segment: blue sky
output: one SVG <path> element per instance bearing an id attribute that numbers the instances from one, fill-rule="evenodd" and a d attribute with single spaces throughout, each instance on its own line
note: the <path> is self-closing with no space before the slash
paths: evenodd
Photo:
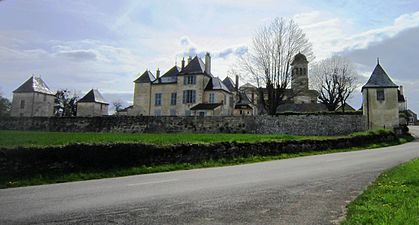
<path id="1" fill-rule="evenodd" d="M 413 0 L 375 1 L 315 0 L 264 0 L 254 1 L 246 0 L 238 1 L 218 0 L 208 1 L 180 0 L 176 1 L 100 0 L 1 0 L 0 5 L 0 93 L 11 99 L 12 91 L 33 74 L 40 75 L 53 90 L 64 88 L 77 91 L 82 95 L 92 88 L 98 88 L 110 101 L 121 99 L 127 104 L 132 101 L 133 87 L 133 80 L 146 69 L 154 71 L 159 68 L 164 72 L 181 60 L 182 56 L 209 51 L 213 57 L 212 69 L 216 75 L 222 78 L 226 76 L 230 68 L 234 67 L 237 56 L 246 53 L 253 34 L 258 27 L 277 17 L 293 18 L 306 33 L 312 43 L 317 61 L 337 53 L 351 58 L 363 77 L 359 83 L 364 83 L 374 68 L 376 57 L 380 57 L 382 65 L 397 84 L 404 85 L 409 106 L 415 111 L 419 112 L 419 78 L 414 66 L 418 63 L 417 51 L 419 44 L 419 1 Z M 360 107 L 360 93 L 356 92 L 351 101 L 355 107 Z M 247 77 L 241 77 L 243 83 Z"/>

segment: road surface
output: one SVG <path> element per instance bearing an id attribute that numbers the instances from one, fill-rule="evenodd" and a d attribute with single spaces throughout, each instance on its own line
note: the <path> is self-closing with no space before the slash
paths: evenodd
<path id="1" fill-rule="evenodd" d="M 402 145 L 371 150 L 312 156 L 283 160 L 235 166 L 192 170 L 87 181 L 0 190 L 0 224 L 209 224 L 333 224 L 344 215 L 345 205 L 359 195 L 379 173 L 403 162 L 419 157 L 419 141 Z M 412 131 L 419 135 L 419 129 L 413 126 Z"/>

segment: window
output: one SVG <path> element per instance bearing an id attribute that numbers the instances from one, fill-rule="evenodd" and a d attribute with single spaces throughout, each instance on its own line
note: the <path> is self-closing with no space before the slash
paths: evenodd
<path id="1" fill-rule="evenodd" d="M 25 105 L 25 101 L 23 100 L 21 100 L 20 107 L 22 109 L 24 109 Z"/>
<path id="2" fill-rule="evenodd" d="M 170 109 L 170 116 L 176 116 L 176 109 Z"/>
<path id="3" fill-rule="evenodd" d="M 184 85 L 192 85 L 196 84 L 196 76 L 184 76 Z"/>
<path id="4" fill-rule="evenodd" d="M 185 110 L 185 116 L 191 116 L 191 111 L 189 110 Z"/>
<path id="5" fill-rule="evenodd" d="M 209 93 L 209 103 L 215 103 L 215 94 L 213 93 Z"/>
<path id="6" fill-rule="evenodd" d="M 378 89 L 376 93 L 377 95 L 377 100 L 380 101 L 384 101 L 385 100 L 385 96 L 384 91 L 383 89 Z"/>
<path id="7" fill-rule="evenodd" d="M 171 93 L 171 105 L 176 105 L 177 93 Z"/>
<path id="8" fill-rule="evenodd" d="M 200 112 L 199 113 L 199 117 L 204 117 L 206 114 L 207 113 L 202 111 Z"/>
<path id="9" fill-rule="evenodd" d="M 161 104 L 161 93 L 156 93 L 155 96 L 155 104 L 156 106 L 160 106 Z"/>
<path id="10" fill-rule="evenodd" d="M 196 99 L 196 91 L 194 90 L 186 90 L 184 91 L 183 92 L 183 102 L 184 104 L 189 103 L 195 103 Z"/>

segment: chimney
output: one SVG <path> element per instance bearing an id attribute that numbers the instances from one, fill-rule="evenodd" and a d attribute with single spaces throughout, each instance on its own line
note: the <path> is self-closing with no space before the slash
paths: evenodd
<path id="1" fill-rule="evenodd" d="M 402 95 L 403 97 L 404 93 L 403 86 L 400 86 L 400 95 Z"/>
<path id="2" fill-rule="evenodd" d="M 207 74 L 211 74 L 211 57 L 208 51 L 205 56 L 205 71 Z"/>
<path id="3" fill-rule="evenodd" d="M 157 69 L 156 74 L 156 75 L 157 80 L 160 76 L 160 71 L 161 70 Z"/>
<path id="4" fill-rule="evenodd" d="M 236 77 L 235 85 L 236 87 L 235 86 L 237 93 L 239 89 L 239 77 L 237 74 L 236 76 L 235 79 Z"/>
<path id="5" fill-rule="evenodd" d="M 185 66 L 185 60 L 183 56 L 181 64 L 181 70 L 183 70 Z"/>
<path id="6" fill-rule="evenodd" d="M 188 58 L 188 65 L 190 63 L 192 59 L 190 55 Z"/>

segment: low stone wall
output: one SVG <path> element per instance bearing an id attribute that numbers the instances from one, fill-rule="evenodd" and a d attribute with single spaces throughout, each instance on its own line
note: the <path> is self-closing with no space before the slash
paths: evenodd
<path id="1" fill-rule="evenodd" d="M 362 115 L 352 114 L 345 115 L 326 114 L 322 115 L 289 115 L 267 116 L 241 117 L 160 117 L 140 116 L 136 117 L 120 116 L 94 117 L 74 117 L 62 118 L 54 117 L 44 118 L 40 117 L 32 118 L 0 118 L 0 130 L 27 130 L 50 131 L 83 132 L 129 132 L 150 133 L 167 132 L 165 133 L 178 132 L 201 133 L 257 133 L 261 134 L 280 133 L 294 135 L 308 135 L 312 136 L 335 135 L 346 135 L 351 133 L 365 130 L 364 121 Z"/>

